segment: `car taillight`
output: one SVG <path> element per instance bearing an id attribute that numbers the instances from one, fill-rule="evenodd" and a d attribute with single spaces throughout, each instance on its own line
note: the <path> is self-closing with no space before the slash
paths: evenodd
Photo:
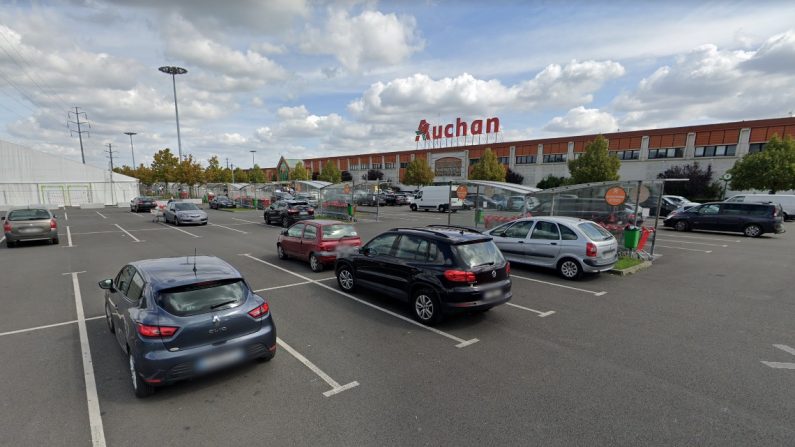
<path id="1" fill-rule="evenodd" d="M 269 306 L 267 302 L 264 302 L 264 303 L 252 310 L 247 313 L 254 318 L 259 318 L 265 315 L 269 312 Z"/>
<path id="2" fill-rule="evenodd" d="M 314 209 L 310 208 L 309 210 L 308 208 L 308 213 L 311 215 L 315 214 L 314 213 Z"/>
<path id="3" fill-rule="evenodd" d="M 773 217 L 778 217 L 778 209 L 774 207 L 773 210 Z"/>
<path id="4" fill-rule="evenodd" d="M 287 210 L 288 214 L 294 214 L 298 213 L 298 210 L 294 209 L 289 209 Z"/>
<path id="5" fill-rule="evenodd" d="M 510 273 L 510 268 L 511 270 L 510 263 L 508 262 L 506 262 L 506 275 L 509 275 Z"/>
<path id="6" fill-rule="evenodd" d="M 146 337 L 169 337 L 174 335 L 179 328 L 178 327 L 145 325 L 145 324 L 138 323 L 137 326 L 138 332 L 141 336 Z"/>
<path id="7" fill-rule="evenodd" d="M 455 270 L 447 270 L 443 273 L 446 279 L 452 282 L 467 282 L 472 283 L 476 281 L 476 276 L 474 272 Z"/>
<path id="8" fill-rule="evenodd" d="M 595 257 L 597 254 L 597 248 L 595 244 L 591 242 L 586 243 L 586 256 L 589 257 Z"/>
<path id="9" fill-rule="evenodd" d="M 4 222 L 3 228 L 4 232 L 10 232 L 12 231 L 12 227 L 10 223 L 6 222 L 5 224 Z"/>
<path id="10" fill-rule="evenodd" d="M 54 218 L 50 220 L 50 228 L 53 229 L 57 229 L 57 223 L 55 219 Z"/>

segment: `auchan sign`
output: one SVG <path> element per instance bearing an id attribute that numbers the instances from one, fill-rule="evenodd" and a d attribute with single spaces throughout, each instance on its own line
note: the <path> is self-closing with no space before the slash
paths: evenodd
<path id="1" fill-rule="evenodd" d="M 478 135 L 496 133 L 500 131 L 500 120 L 496 117 L 491 118 L 474 120 L 470 123 L 457 118 L 455 124 L 451 123 L 444 125 L 430 125 L 425 119 L 421 120 L 415 133 L 415 141 L 426 140 L 434 140 L 448 138 L 452 138 L 470 135 Z"/>

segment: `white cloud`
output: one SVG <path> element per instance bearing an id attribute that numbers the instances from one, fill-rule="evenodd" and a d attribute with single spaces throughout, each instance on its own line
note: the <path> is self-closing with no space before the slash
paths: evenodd
<path id="1" fill-rule="evenodd" d="M 394 13 L 386 14 L 379 11 L 365 11 L 352 18 L 347 11 L 331 8 L 325 27 L 321 29 L 307 27 L 305 40 L 300 46 L 303 51 L 310 54 L 331 54 L 348 70 L 357 72 L 360 68 L 380 64 L 394 65 L 403 62 L 413 53 L 422 49 L 424 44 L 418 34 L 416 20 L 410 16 L 398 16 Z"/>
<path id="2" fill-rule="evenodd" d="M 589 133 L 602 133 L 615 131 L 618 127 L 618 121 L 610 113 L 602 111 L 598 109 L 588 109 L 582 106 L 568 110 L 565 116 L 559 116 L 555 117 L 546 124 L 543 129 L 544 131 L 566 135 Z"/>

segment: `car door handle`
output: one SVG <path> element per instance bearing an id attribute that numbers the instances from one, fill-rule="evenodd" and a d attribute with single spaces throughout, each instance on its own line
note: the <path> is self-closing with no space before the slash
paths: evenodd
<path id="1" fill-rule="evenodd" d="M 522 244 L 525 243 L 523 240 L 521 240 L 517 242 L 520 243 Z"/>
<path id="2" fill-rule="evenodd" d="M 551 245 L 557 245 L 557 243 L 556 242 L 552 242 L 552 243 L 549 244 Z"/>

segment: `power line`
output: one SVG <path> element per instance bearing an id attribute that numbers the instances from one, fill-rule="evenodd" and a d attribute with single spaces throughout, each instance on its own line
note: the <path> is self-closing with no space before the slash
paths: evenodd
<path id="1" fill-rule="evenodd" d="M 30 71 L 11 54 L 4 46 L 0 45 L 0 47 L 22 71 L 44 94 L 55 100 L 55 102 L 60 102 L 60 106 L 67 110 L 69 109 L 68 104 L 60 95 L 51 88 L 45 88 L 31 76 Z M 29 61 L 27 61 L 20 51 L 14 47 L 13 43 L 6 37 L 4 33 L 0 32 L 0 36 L 8 43 L 10 48 L 27 64 L 31 65 Z M 46 92 L 45 90 L 51 90 L 57 97 L 57 98 L 51 94 Z"/>
<path id="2" fill-rule="evenodd" d="M 74 107 L 75 111 L 73 112 L 69 111 L 67 119 L 67 126 L 70 131 L 70 137 L 75 133 L 77 133 L 80 142 L 81 154 L 83 164 L 85 164 L 85 160 L 83 143 L 82 134 L 85 133 L 90 137 L 90 133 L 87 131 L 81 129 L 81 124 L 86 124 L 91 128 L 90 124 L 88 121 L 87 116 L 85 112 L 80 112 L 78 107 Z M 68 124 L 77 124 L 77 131 L 73 130 Z M 85 118 L 84 123 L 80 123 L 80 117 L 81 113 Z M 71 122 L 70 117 L 74 114 L 76 120 Z"/>
<path id="3" fill-rule="evenodd" d="M 113 180 L 113 168 L 114 170 L 113 159 L 114 152 L 112 149 L 112 143 L 107 143 L 108 150 L 103 152 L 107 153 L 110 160 L 110 178 L 111 198 L 111 202 L 115 204 L 115 194 Z"/>

